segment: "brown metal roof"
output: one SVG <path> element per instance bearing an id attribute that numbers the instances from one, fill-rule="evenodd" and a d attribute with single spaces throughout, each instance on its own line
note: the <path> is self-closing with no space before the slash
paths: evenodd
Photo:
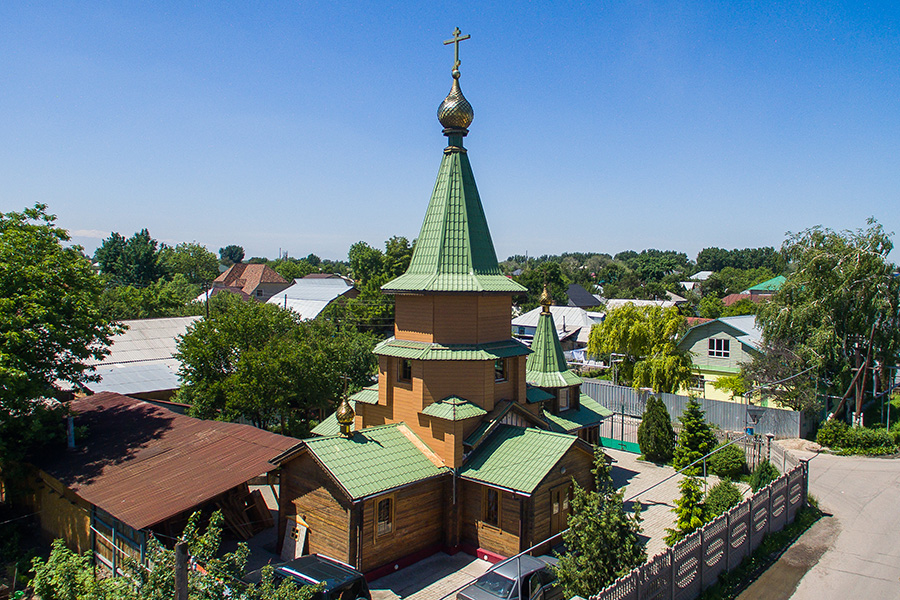
<path id="1" fill-rule="evenodd" d="M 297 444 L 300 440 L 271 433 L 251 426 L 187 417 L 133 398 L 110 392 L 105 392 L 73 401 L 70 408 L 77 413 L 75 424 L 88 427 L 87 438 L 80 447 L 44 461 L 39 466 L 84 499 L 134 528 L 142 529 L 189 510 L 240 484 L 273 468 L 269 461 Z"/>

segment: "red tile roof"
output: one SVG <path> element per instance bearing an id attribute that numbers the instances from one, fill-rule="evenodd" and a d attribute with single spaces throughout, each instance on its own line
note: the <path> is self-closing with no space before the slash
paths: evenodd
<path id="1" fill-rule="evenodd" d="M 764 300 L 765 298 L 758 295 L 736 293 L 734 294 L 730 294 L 726 296 L 722 299 L 725 306 L 730 306 L 740 300 L 744 299 L 748 299 L 754 302 L 758 303 Z"/>
<path id="2" fill-rule="evenodd" d="M 111 392 L 105 392 L 75 400 L 71 404 L 77 426 L 87 426 L 88 438 L 82 447 L 59 453 L 38 465 L 82 498 L 136 529 L 149 527 L 195 507 L 226 491 L 274 468 L 269 461 L 298 443 L 296 439 L 275 434 L 248 425 L 196 419 L 132 398 Z"/>
<path id="3" fill-rule="evenodd" d="M 214 280 L 214 284 L 220 284 L 215 287 L 232 287 L 241 289 L 244 293 L 252 295 L 261 283 L 276 283 L 288 285 L 290 283 L 267 265 L 263 264 L 245 264 L 241 263 L 233 265 L 226 271 Z"/>
<path id="4" fill-rule="evenodd" d="M 698 317 L 686 317 L 686 321 L 689 327 L 692 327 L 709 322 L 715 320 L 713 319 Z"/>

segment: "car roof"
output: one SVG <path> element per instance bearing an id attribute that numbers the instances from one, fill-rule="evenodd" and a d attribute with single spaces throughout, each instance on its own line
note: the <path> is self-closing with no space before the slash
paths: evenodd
<path id="1" fill-rule="evenodd" d="M 361 576 L 359 572 L 339 562 L 324 556 L 314 555 L 307 555 L 289 562 L 278 565 L 274 568 L 286 575 L 293 575 L 298 578 L 310 581 L 306 582 L 312 584 L 321 582 L 325 583 L 327 590 L 345 583 Z"/>
<path id="2" fill-rule="evenodd" d="M 529 555 L 524 555 L 515 559 L 510 559 L 500 564 L 494 571 L 504 576 L 514 580 L 519 573 L 526 575 L 545 567 L 548 563 L 541 559 L 533 557 Z M 521 562 L 518 565 L 517 560 Z"/>

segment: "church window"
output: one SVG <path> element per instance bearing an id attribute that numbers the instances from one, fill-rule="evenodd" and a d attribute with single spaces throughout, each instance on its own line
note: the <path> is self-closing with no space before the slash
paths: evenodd
<path id="1" fill-rule="evenodd" d="M 506 359 L 497 359 L 494 364 L 495 376 L 495 382 L 502 382 L 507 380 L 507 364 Z"/>
<path id="2" fill-rule="evenodd" d="M 412 363 L 410 359 L 400 359 L 398 374 L 398 380 L 404 382 L 410 382 L 412 378 Z"/>
<path id="3" fill-rule="evenodd" d="M 388 534 L 392 532 L 393 518 L 393 497 L 387 497 L 378 500 L 377 505 L 376 535 L 379 536 Z"/>
<path id="4" fill-rule="evenodd" d="M 558 393 L 559 407 L 560 412 L 570 409 L 569 392 L 569 388 L 560 388 Z"/>
<path id="5" fill-rule="evenodd" d="M 483 505 L 483 523 L 496 527 L 499 527 L 499 512 L 500 492 L 496 489 L 487 487 L 484 488 Z"/>

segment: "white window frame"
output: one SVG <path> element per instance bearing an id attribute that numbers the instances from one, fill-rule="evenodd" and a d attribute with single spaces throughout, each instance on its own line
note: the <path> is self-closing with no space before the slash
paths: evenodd
<path id="1" fill-rule="evenodd" d="M 709 338 L 708 343 L 708 356 L 715 358 L 730 358 L 730 340 L 721 338 Z"/>

